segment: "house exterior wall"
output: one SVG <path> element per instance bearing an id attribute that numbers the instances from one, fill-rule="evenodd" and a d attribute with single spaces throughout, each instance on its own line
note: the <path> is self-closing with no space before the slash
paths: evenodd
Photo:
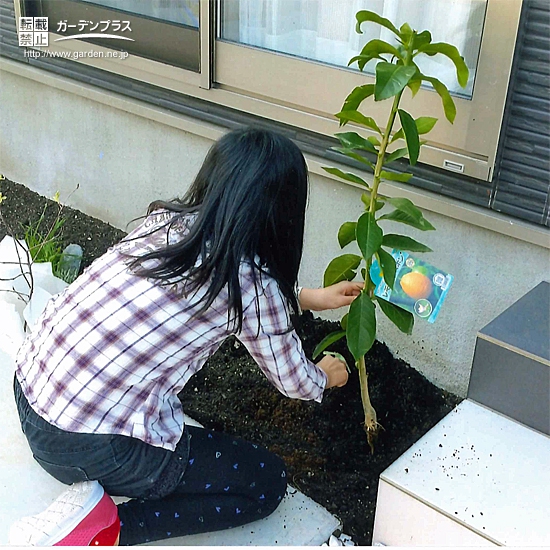
<path id="1" fill-rule="evenodd" d="M 129 102 L 113 100 L 110 105 L 33 80 L 6 70 L 0 70 L 0 173 L 46 196 L 59 191 L 62 199 L 69 196 L 68 204 L 123 229 L 130 220 L 143 214 L 150 201 L 182 194 L 193 179 L 209 147 L 222 130 L 210 125 L 197 132 L 195 123 L 182 117 L 178 127 L 163 123 L 164 112 L 159 111 L 155 121 L 139 115 L 124 106 Z M 439 386 L 462 395 L 466 394 L 476 334 L 488 322 L 541 281 L 550 279 L 550 252 L 547 247 L 532 244 L 434 212 L 425 213 L 438 230 L 420 235 L 413 228 L 408 233 L 431 247 L 430 262 L 453 274 L 455 281 L 436 323 L 431 325 L 418 319 L 412 336 L 403 335 L 381 317 L 379 339 L 386 342 L 395 355 L 401 357 Z M 340 223 L 353 219 L 361 211 L 360 190 L 312 172 L 303 261 L 299 283 L 305 286 L 320 286 L 327 262 L 339 252 L 336 236 Z M 402 232 L 404 227 L 386 224 L 387 229 Z M 341 312 L 328 312 L 327 317 L 336 319 Z M 71 195 L 78 183 L 80 188 Z"/>

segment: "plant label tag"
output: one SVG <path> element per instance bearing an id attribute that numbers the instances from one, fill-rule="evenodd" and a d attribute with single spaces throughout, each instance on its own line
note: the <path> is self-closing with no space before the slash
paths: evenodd
<path id="1" fill-rule="evenodd" d="M 454 278 L 451 274 L 445 272 L 423 260 L 417 258 L 404 251 L 393 249 L 391 253 L 396 263 L 396 272 L 395 281 L 392 290 L 384 281 L 379 264 L 375 258 L 371 266 L 370 275 L 373 282 L 376 286 L 374 292 L 376 296 L 396 305 L 431 323 L 435 321 Z"/>

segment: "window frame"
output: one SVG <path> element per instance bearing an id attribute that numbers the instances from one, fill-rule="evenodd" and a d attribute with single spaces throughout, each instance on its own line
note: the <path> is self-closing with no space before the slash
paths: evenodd
<path id="1" fill-rule="evenodd" d="M 428 142 L 421 152 L 420 161 L 441 168 L 457 165 L 464 165 L 463 174 L 488 181 L 492 179 L 520 17 L 522 0 L 488 0 L 473 96 L 471 100 L 454 96 L 457 113 L 454 125 L 445 120 L 438 96 L 433 90 L 422 88 L 412 102 L 410 92 L 403 95 L 402 106 L 416 116 L 436 116 L 440 120 L 428 136 Z M 216 38 L 216 82 L 221 87 L 241 94 L 264 99 L 302 111 L 308 112 L 313 116 L 327 118 L 340 110 L 344 99 L 354 87 L 375 81 L 372 76 L 343 68 L 332 67 L 315 61 L 307 61 L 286 54 L 270 52 Z M 381 125 L 387 118 L 390 107 L 389 102 L 366 101 L 361 108 Z M 330 82 L 330 94 L 326 94 L 326 82 Z M 330 124 L 321 133 L 330 133 Z M 361 127 L 361 132 L 369 135 L 370 131 Z M 490 109 L 487 103 L 487 97 L 491 98 Z"/>
<path id="2" fill-rule="evenodd" d="M 210 78 L 205 80 L 204 75 L 210 73 L 210 51 L 209 43 L 204 43 L 205 34 L 209 40 L 208 30 L 204 31 L 200 26 L 198 32 L 199 37 L 198 64 L 196 71 L 183 68 L 168 63 L 146 58 L 130 52 L 126 60 L 108 56 L 114 49 L 102 43 L 81 40 L 54 42 L 65 35 L 49 30 L 49 46 L 39 49 L 58 54 L 72 61 L 105 70 L 116 74 L 170 89 L 187 93 L 198 87 L 210 87 Z M 81 4 L 88 10 L 99 13 L 114 13 L 122 15 L 121 11 L 92 4 Z M 154 26 L 162 25 L 166 29 L 176 26 L 168 22 L 164 24 L 152 20 L 148 22 L 145 16 L 123 13 L 129 17 L 144 23 L 150 23 Z M 27 15 L 26 0 L 14 0 L 16 22 L 19 17 Z M 201 0 L 200 9 L 200 19 L 206 21 L 210 19 L 210 4 Z M 101 57 L 71 57 L 77 52 L 98 52 Z M 56 0 L 39 0 L 38 4 L 46 9 L 49 3 L 55 6 Z M 117 44 L 119 50 L 124 50 L 124 43 Z M 182 27 L 181 31 L 186 32 L 188 28 Z"/>
<path id="3" fill-rule="evenodd" d="M 199 73 L 130 54 L 127 59 L 101 58 L 79 58 L 74 61 L 264 118 L 332 137 L 340 127 L 333 114 L 339 111 L 345 97 L 356 85 L 372 82 L 372 77 L 361 73 L 228 42 L 217 38 L 220 23 L 219 12 L 220 0 L 200 0 L 200 22 L 199 30 L 200 54 Z M 430 89 L 422 89 L 410 104 L 410 93 L 404 96 L 402 105 L 416 116 L 429 115 L 438 117 L 440 121 L 430 134 L 428 143 L 422 148 L 420 162 L 486 181 L 492 181 L 523 0 L 488 0 L 473 100 L 456 97 L 457 113 L 455 124 L 451 126 L 444 118 L 439 99 Z M 103 52 L 104 57 L 111 49 L 79 40 L 54 43 L 59 34 L 50 32 L 50 51 L 72 52 L 93 50 Z M 386 119 L 389 102 L 369 102 L 368 113 L 380 122 Z M 15 0 L 16 19 L 23 13 L 25 0 Z M 326 82 L 330 82 L 330 94 L 326 93 Z M 463 166 L 463 171 L 451 168 Z M 278 75 L 274 86 L 273 74 Z"/>
<path id="4" fill-rule="evenodd" d="M 199 29 L 153 18 L 139 14 L 134 14 L 121 10 L 79 0 L 41 0 L 35 6 L 36 15 L 48 17 L 50 21 L 61 21 L 65 19 L 73 23 L 83 18 L 96 22 L 116 19 L 131 22 L 131 32 L 126 32 L 124 36 L 132 39 L 132 42 L 106 38 L 94 39 L 87 38 L 84 43 L 100 46 L 107 49 L 135 51 L 135 55 L 144 59 L 153 60 L 193 72 L 200 73 L 200 60 Z M 54 32 L 55 38 L 73 36 L 78 37 L 79 33 L 72 29 L 67 29 L 63 32 Z M 77 44 L 84 44 L 81 40 Z"/>

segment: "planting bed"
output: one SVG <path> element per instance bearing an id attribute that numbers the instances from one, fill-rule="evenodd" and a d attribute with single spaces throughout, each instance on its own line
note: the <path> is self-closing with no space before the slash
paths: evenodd
<path id="1" fill-rule="evenodd" d="M 187 414 L 210 428 L 233 433 L 264 445 L 284 458 L 288 466 L 290 483 L 343 520 L 343 531 L 352 536 L 356 544 L 368 546 L 371 542 L 379 474 L 462 400 L 436 387 L 402 361 L 394 358 L 384 343 L 376 342 L 367 357 L 371 398 L 383 428 L 377 441 L 374 456 L 370 452 L 362 426 L 362 410 L 356 370 L 352 369 L 349 382 L 345 387 L 328 390 L 321 404 L 287 399 L 270 385 L 242 345 L 235 340 L 228 340 L 197 375 L 192 378 L 180 396 Z M 73 242 L 80 244 L 84 250 L 83 267 L 125 235 L 122 231 L 67 207 L 62 214 L 66 220 L 63 231 L 63 245 Z M 25 224 L 38 219 L 46 202 L 50 202 L 45 218 L 45 224 L 57 213 L 57 205 L 17 184 L 4 179 L 0 184 L 0 192 L 7 197 L 1 207 L 8 224 L 21 235 L 20 223 Z M 314 346 L 337 324 L 315 319 L 308 312 L 301 317 L 299 330 L 306 352 L 311 355 Z M 341 341 L 333 350 L 343 353 L 351 364 L 351 357 Z M 0 240 L 5 233 L 5 228 L 0 227 Z"/>

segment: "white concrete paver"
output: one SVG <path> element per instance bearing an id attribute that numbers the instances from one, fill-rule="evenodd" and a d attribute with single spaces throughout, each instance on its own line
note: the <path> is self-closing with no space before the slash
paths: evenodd
<path id="1" fill-rule="evenodd" d="M 34 460 L 21 430 L 13 396 L 13 380 L 14 368 L 13 359 L 0 349 L 0 415 L 3 425 L 0 431 L 0 545 L 7 545 L 9 525 L 21 517 L 39 513 L 48 506 L 66 487 L 46 473 Z M 292 545 L 296 546 L 319 545 L 328 539 L 334 530 L 340 527 L 340 521 L 322 507 L 298 491 L 290 489 L 277 510 L 269 517 L 235 529 L 158 541 L 154 545 L 217 546 L 253 546 Z"/>
<path id="2" fill-rule="evenodd" d="M 550 438 L 545 434 L 536 431 L 468 399 L 459 405 L 381 474 L 380 480 L 423 505 L 424 513 L 415 514 L 416 526 L 411 530 L 414 540 L 405 537 L 411 510 L 396 510 L 395 501 L 386 507 L 379 497 L 373 539 L 388 545 L 432 545 L 441 521 L 449 519 L 497 545 L 519 547 L 550 547 L 550 469 Z M 452 545 L 463 544 L 450 536 L 447 527 L 441 539 Z M 418 528 L 419 522 L 431 528 Z M 432 515 L 435 510 L 442 520 Z"/>

